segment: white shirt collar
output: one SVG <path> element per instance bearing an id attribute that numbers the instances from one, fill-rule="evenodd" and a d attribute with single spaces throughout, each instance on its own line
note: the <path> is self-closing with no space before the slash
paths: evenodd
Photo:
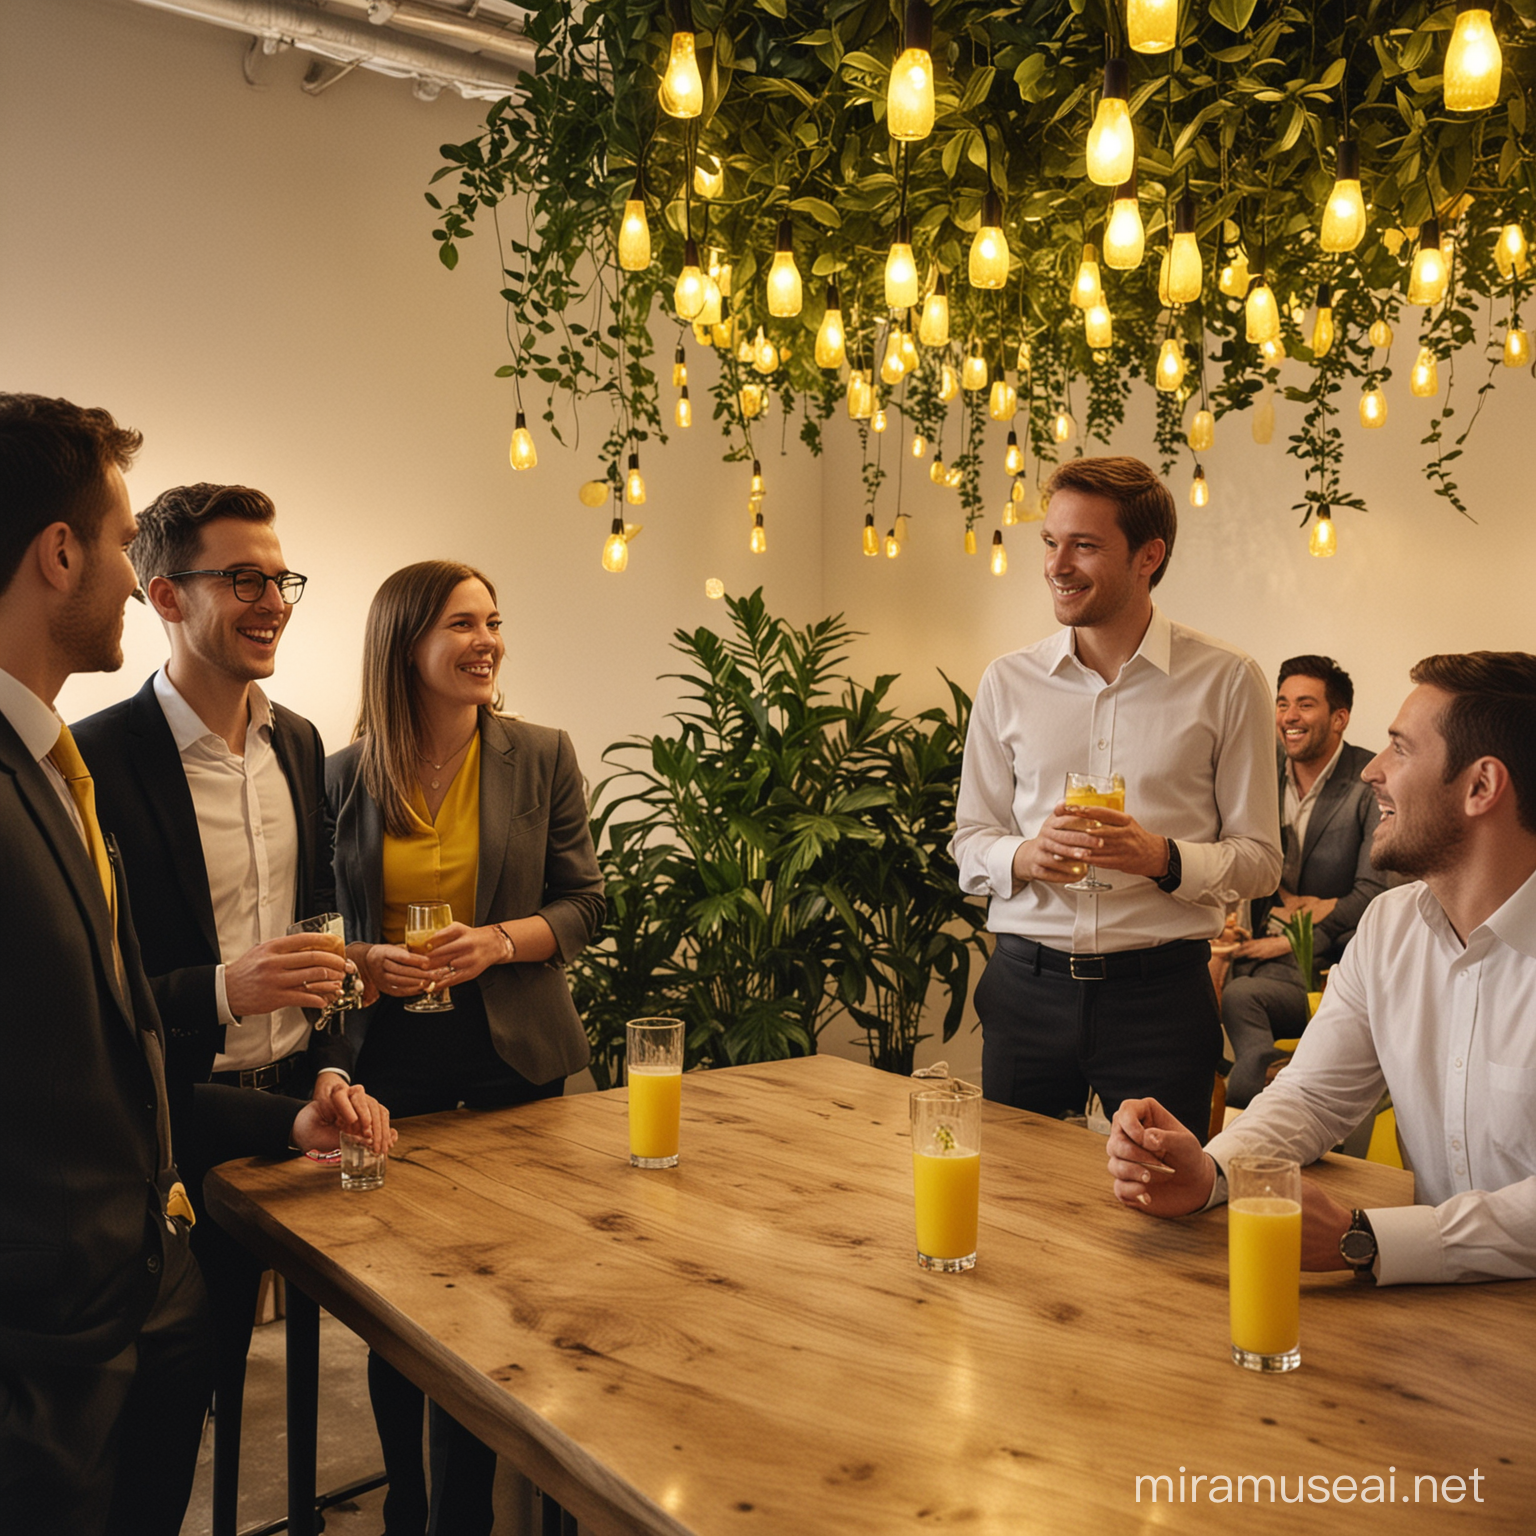
<path id="1" fill-rule="evenodd" d="M 1533 873 L 1501 906 L 1468 935 L 1467 943 L 1463 946 L 1443 908 L 1427 884 L 1421 883 L 1417 895 L 1418 910 L 1425 923 L 1457 951 L 1472 950 L 1491 941 L 1497 941 L 1526 956 L 1536 959 L 1536 873 Z"/>
<path id="2" fill-rule="evenodd" d="M 1340 742 L 1333 755 L 1314 781 L 1310 790 L 1305 793 L 1309 796 L 1315 796 L 1329 780 L 1339 761 L 1346 742 L 1341 735 Z M 1287 757 L 1285 771 L 1289 784 L 1299 799 L 1305 798 L 1296 780 L 1294 763 Z"/>
<path id="3" fill-rule="evenodd" d="M 34 759 L 40 761 L 50 753 L 57 742 L 64 722 L 54 709 L 28 687 L 6 671 L 0 668 L 0 714 L 4 715 Z"/>
<path id="4" fill-rule="evenodd" d="M 192 745 L 209 737 L 222 741 L 222 737 L 210 729 L 169 679 L 166 667 L 162 666 L 155 675 L 153 681 L 155 694 L 171 730 L 178 752 L 183 754 Z M 258 685 L 249 684 L 249 724 L 270 737 L 272 716 L 269 702 Z"/>
<path id="5" fill-rule="evenodd" d="M 1145 659 L 1165 675 L 1171 676 L 1171 622 L 1154 602 L 1150 620 L 1137 650 L 1122 668 L 1122 672 L 1138 658 Z M 1047 671 L 1053 674 L 1059 671 L 1069 658 L 1075 659 L 1075 630 L 1068 626 L 1049 638 L 1042 649 L 1047 661 Z"/>

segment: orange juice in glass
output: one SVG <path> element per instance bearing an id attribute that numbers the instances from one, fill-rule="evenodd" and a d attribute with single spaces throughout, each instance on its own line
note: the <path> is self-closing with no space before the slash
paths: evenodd
<path id="1" fill-rule="evenodd" d="M 975 1266 L 978 1235 L 981 1089 L 957 1080 L 942 1080 L 911 1093 L 910 1106 L 917 1257 L 920 1267 L 946 1272 L 965 1271 Z"/>
<path id="2" fill-rule="evenodd" d="M 630 1160 L 632 1166 L 652 1169 L 674 1167 L 679 1163 L 681 1085 L 683 1058 L 683 1022 L 671 1019 L 651 1018 L 631 1021 L 626 1026 L 626 1066 Z"/>
<path id="3" fill-rule="evenodd" d="M 406 949 L 414 955 L 429 955 L 431 942 L 437 932 L 449 926 L 453 921 L 451 906 L 445 902 L 408 903 L 403 937 Z M 452 1011 L 451 989 L 430 982 L 425 991 L 410 999 L 404 1006 L 405 1011 L 420 1013 Z"/>
<path id="4" fill-rule="evenodd" d="M 1286 1372 L 1299 1366 L 1299 1288 L 1301 1245 L 1301 1193 L 1299 1165 L 1293 1160 L 1253 1156 L 1232 1157 L 1228 1167 L 1229 1296 L 1232 1357 L 1237 1364 L 1261 1372 Z"/>
<path id="5" fill-rule="evenodd" d="M 1068 772 L 1063 799 L 1068 806 L 1088 808 L 1101 807 L 1123 812 L 1125 808 L 1125 786 L 1123 777 L 1118 774 L 1105 776 L 1074 772 Z M 1067 890 L 1096 893 L 1111 889 L 1110 883 L 1099 881 L 1091 864 L 1084 864 L 1084 877 L 1066 886 Z M 1099 824 L 1089 819 L 1086 826 L 1093 828 Z"/>

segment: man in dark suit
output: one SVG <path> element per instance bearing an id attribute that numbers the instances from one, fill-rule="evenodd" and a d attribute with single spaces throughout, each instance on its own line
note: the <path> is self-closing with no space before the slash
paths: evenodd
<path id="1" fill-rule="evenodd" d="M 1371 863 L 1371 841 L 1380 813 L 1375 797 L 1359 775 L 1374 754 L 1343 741 L 1353 702 L 1353 682 L 1331 657 L 1308 655 L 1289 659 L 1279 670 L 1276 711 L 1280 758 L 1280 806 L 1284 859 L 1281 886 L 1273 896 L 1253 904 L 1252 938 L 1236 950 L 1222 992 L 1222 1020 L 1236 1059 L 1228 1079 L 1227 1104 L 1241 1108 L 1263 1087 L 1267 1068 L 1278 1056 L 1273 1041 L 1301 1035 L 1309 1019 L 1307 993 L 1315 988 L 1316 976 L 1303 978 L 1281 925 L 1300 911 L 1313 918 L 1314 968 L 1338 961 L 1368 904 L 1388 883 Z"/>
<path id="2" fill-rule="evenodd" d="M 192 1213 L 173 1160 L 160 1024 L 134 936 L 118 852 L 96 815 L 93 784 L 52 702 L 71 672 L 119 668 L 124 603 L 137 584 L 126 550 L 136 531 L 123 477 L 142 439 L 102 411 L 28 395 L 0 395 L 0 858 L 0 932 L 23 963 L 12 968 L 0 1021 L 8 1086 L 0 1140 L 0 1530 L 47 1536 L 132 1531 L 137 1536 L 176 1536 L 191 1485 L 209 1378 L 206 1302 L 186 1236 Z M 200 1091 L 192 1110 L 211 1149 L 218 1131 L 254 1152 L 337 1144 L 337 1122 L 365 1129 L 348 1089 L 323 1106 L 211 1087 Z M 370 1139 L 389 1139 L 387 1116 L 370 1115 Z"/>
<path id="3" fill-rule="evenodd" d="M 200 1220 L 192 1240 L 212 1302 L 216 1341 L 216 1499 L 233 1519 L 244 1373 L 262 1266 L 202 1212 L 201 1181 L 211 1161 L 185 1119 L 194 1083 L 212 1082 L 318 1098 L 349 1082 L 353 1055 L 339 1028 L 319 1034 L 305 1010 L 336 997 L 346 962 L 288 926 L 334 910 L 330 823 L 324 800 L 324 750 L 313 724 L 267 699 L 258 684 L 274 671 L 276 651 L 305 579 L 287 568 L 274 526 L 275 508 L 262 491 L 200 483 L 166 490 L 141 515 L 129 556 L 167 633 L 171 658 L 133 697 L 75 724 L 73 733 L 95 780 L 100 819 L 124 851 L 143 959 L 165 1028 L 173 1130 Z"/>

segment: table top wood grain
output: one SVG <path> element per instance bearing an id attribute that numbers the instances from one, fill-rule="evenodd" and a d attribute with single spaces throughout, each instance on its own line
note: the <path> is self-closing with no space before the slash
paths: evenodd
<path id="1" fill-rule="evenodd" d="M 406 1121 L 382 1191 L 343 1195 L 336 1172 L 303 1161 L 228 1163 L 209 1179 L 209 1203 L 222 1220 L 574 1513 L 588 1532 L 873 1536 L 951 1528 L 986 1536 L 1032 1532 L 1268 1531 L 1531 1530 L 1536 1442 L 1528 1391 L 1536 1346 L 1536 1282 L 1380 1290 L 1342 1274 L 1303 1277 L 1301 1369 L 1277 1378 L 1242 1371 L 1228 1359 L 1225 1212 L 1161 1222 L 1121 1207 L 1110 1197 L 1102 1139 L 1088 1131 L 991 1104 L 985 1106 L 978 1267 L 967 1275 L 928 1274 L 915 1264 L 905 1079 L 819 1056 L 686 1077 L 681 1166 L 648 1172 L 628 1167 L 624 1091 L 574 1096 L 495 1113 L 454 1113 Z M 1313 1172 L 1347 1203 L 1390 1206 L 1412 1199 L 1409 1174 L 1332 1158 Z M 1396 1503 L 1340 1502 L 1338 1477 L 1379 1478 Z M 1468 1478 L 1461 1503 L 1429 1502 L 1428 1476 Z M 1236 1488 L 1239 1475 L 1274 1478 L 1273 1504 L 1263 1483 Z M 1232 1478 L 1230 1503 L 1218 1484 L 1192 1485 L 1195 1476 Z"/>

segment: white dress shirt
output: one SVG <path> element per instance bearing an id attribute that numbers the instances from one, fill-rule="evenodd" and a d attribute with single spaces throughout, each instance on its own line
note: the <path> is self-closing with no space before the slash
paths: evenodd
<path id="1" fill-rule="evenodd" d="M 1344 747 L 1342 736 L 1334 753 L 1305 794 L 1300 793 L 1295 777 L 1295 764 L 1287 761 L 1284 777 L 1284 807 L 1283 824 L 1294 829 L 1298 850 L 1304 847 L 1311 815 L 1321 791 L 1328 782 L 1337 766 Z"/>
<path id="2" fill-rule="evenodd" d="M 1115 952 L 1220 933 L 1228 900 L 1273 893 L 1281 868 L 1273 697 L 1255 662 L 1234 648 L 1170 621 L 1156 606 L 1138 650 L 1109 684 L 1076 656 L 1071 628 L 991 663 L 979 685 L 968 729 L 952 849 L 966 893 L 989 896 L 989 927 L 1077 953 Z M 1182 883 L 1169 895 L 1147 877 L 1099 870 L 1112 889 L 1094 898 L 1045 881 L 1028 881 L 1013 893 L 1014 850 L 1037 833 L 1063 794 L 1068 771 L 1124 776 L 1127 810 L 1146 831 L 1176 840 L 1182 860 Z"/>
<path id="3" fill-rule="evenodd" d="M 1352 1130 L 1377 1102 L 1384 1085 L 1391 1093 L 1400 1142 L 1416 1180 L 1416 1206 L 1369 1211 L 1379 1250 L 1375 1274 L 1384 1284 L 1536 1277 L 1536 970 L 1536 878 L 1535 874 L 1462 944 L 1437 900 L 1422 881 L 1388 890 L 1370 903 L 1290 1064 L 1207 1149 L 1220 1165 L 1243 1150 L 1277 1153 L 1312 1162 Z"/>
<path id="4" fill-rule="evenodd" d="M 272 714 L 266 697 L 256 685 L 249 687 L 250 715 L 243 757 L 232 752 L 222 736 L 210 730 L 174 687 L 163 668 L 154 677 L 154 690 L 178 749 L 194 804 L 221 958 L 233 962 L 258 943 L 284 935 L 294 920 L 299 836 L 290 787 L 272 744 Z M 226 1026 L 224 1050 L 214 1060 L 214 1072 L 268 1065 L 306 1047 L 312 1026 L 296 1006 L 237 1019 L 229 1009 L 223 964 L 216 971 L 216 997 L 220 1020 Z"/>
<path id="5" fill-rule="evenodd" d="M 52 707 L 12 675 L 0 668 L 0 712 L 15 730 L 23 745 L 39 764 L 54 789 L 83 842 L 89 844 L 76 801 L 63 776 L 47 755 L 53 750 L 65 723 Z"/>

